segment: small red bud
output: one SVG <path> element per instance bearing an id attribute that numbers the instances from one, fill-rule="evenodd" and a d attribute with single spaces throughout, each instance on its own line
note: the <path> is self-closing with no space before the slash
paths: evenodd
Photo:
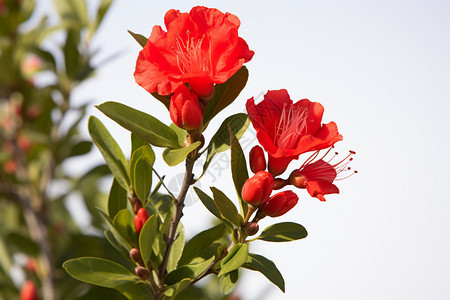
<path id="1" fill-rule="evenodd" d="M 36 286 L 33 281 L 29 280 L 27 280 L 23 285 L 20 292 L 20 299 L 23 300 L 38 300 L 38 292 Z"/>
<path id="2" fill-rule="evenodd" d="M 25 265 L 25 269 L 29 272 L 32 273 L 36 273 L 37 271 L 37 260 L 32 257 L 28 257 Z"/>
<path id="3" fill-rule="evenodd" d="M 261 215 L 265 215 L 273 217 L 278 217 L 286 213 L 296 205 L 298 201 L 298 197 L 293 191 L 287 190 L 289 191 L 283 191 L 276 194 L 270 198 L 267 202 L 262 205 L 260 209 Z"/>
<path id="4" fill-rule="evenodd" d="M 266 168 L 266 162 L 264 154 L 264 150 L 259 146 L 254 146 L 251 150 L 249 154 L 249 159 L 250 167 L 253 173 L 256 173 L 260 171 L 264 171 Z"/>
<path id="5" fill-rule="evenodd" d="M 258 231 L 259 229 L 259 225 L 255 222 L 251 222 L 247 224 L 246 224 L 243 229 L 245 233 L 247 236 L 251 236 L 255 235 Z"/>
<path id="6" fill-rule="evenodd" d="M 136 214 L 134 218 L 134 220 L 136 231 L 139 234 L 142 229 L 142 228 L 149 217 L 149 216 L 145 208 L 140 208 Z"/>
<path id="7" fill-rule="evenodd" d="M 266 202 L 269 198 L 274 186 L 274 181 L 273 176 L 269 173 L 265 171 L 259 171 L 252 177 L 246 180 L 243 186 L 242 191 L 242 198 L 249 204 L 256 206 L 260 205 Z"/>
<path id="8" fill-rule="evenodd" d="M 291 184 L 298 188 L 306 188 L 306 178 L 297 170 L 296 170 L 292 172 L 288 180 L 289 182 L 289 184 Z"/>
<path id="9" fill-rule="evenodd" d="M 142 257 L 140 252 L 139 249 L 135 248 L 132 248 L 129 253 L 130 257 L 132 260 L 134 262 L 142 265 L 143 263 Z"/>
<path id="10" fill-rule="evenodd" d="M 203 119 L 203 113 L 196 94 L 192 93 L 186 85 L 180 85 L 174 92 L 173 96 L 171 97 L 169 111 L 171 119 L 175 125 L 181 128 L 188 130 L 193 130 L 197 128 L 202 125 Z"/>
<path id="11" fill-rule="evenodd" d="M 149 270 L 143 267 L 140 266 L 135 268 L 135 274 L 139 277 L 144 280 L 146 280 L 150 278 L 150 274 Z"/>

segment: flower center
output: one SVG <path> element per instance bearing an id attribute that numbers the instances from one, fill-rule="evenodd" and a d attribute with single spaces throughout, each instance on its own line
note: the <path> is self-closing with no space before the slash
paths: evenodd
<path id="1" fill-rule="evenodd" d="M 191 37 L 189 29 L 186 32 L 187 36 L 187 40 L 183 40 L 180 35 L 177 36 L 176 41 L 176 48 L 172 49 L 173 52 L 177 59 L 177 63 L 178 67 L 182 74 L 189 73 L 208 72 L 212 70 L 211 61 L 211 51 L 207 56 L 202 49 L 202 45 L 205 35 L 198 39 Z"/>
<path id="2" fill-rule="evenodd" d="M 288 149 L 296 148 L 299 140 L 301 136 L 305 134 L 307 130 L 307 124 L 306 119 L 308 115 L 308 111 L 306 107 L 296 107 L 292 105 L 288 106 L 285 102 L 278 124 L 276 125 L 274 142 L 277 146 L 281 148 Z"/>

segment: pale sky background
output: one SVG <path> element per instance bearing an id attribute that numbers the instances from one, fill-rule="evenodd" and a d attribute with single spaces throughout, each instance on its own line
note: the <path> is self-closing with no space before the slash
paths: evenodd
<path id="1" fill-rule="evenodd" d="M 340 1 L 177 1 L 115 0 L 94 43 L 102 48 L 97 62 L 119 51 L 121 56 L 99 70 L 97 77 L 81 87 L 76 95 L 76 101 L 92 100 L 95 105 L 110 100 L 120 102 L 149 113 L 169 123 L 170 119 L 164 107 L 134 82 L 133 71 L 140 46 L 127 34 L 126 29 L 148 36 L 154 24 L 162 25 L 165 12 L 172 7 L 187 12 L 194 5 L 204 5 L 233 13 L 241 19 L 240 34 L 255 52 L 254 58 L 247 64 L 250 74 L 249 82 L 235 103 L 217 117 L 217 125 L 229 114 L 243 111 L 246 100 L 252 96 L 259 97 L 269 89 L 287 88 L 293 100 L 305 98 L 322 103 L 325 108 L 324 122 L 335 121 L 345 139 L 336 146 L 342 154 L 351 149 L 357 152 L 353 166 L 359 171 L 358 175 L 337 183 L 342 193 L 328 196 L 325 204 L 301 191 L 299 204 L 282 218 L 262 220 L 260 226 L 264 227 L 276 221 L 295 221 L 305 226 L 309 232 L 308 238 L 296 242 L 279 244 L 258 241 L 251 244 L 251 252 L 265 255 L 276 263 L 286 282 L 286 291 L 284 295 L 260 274 L 249 271 L 243 271 L 237 289 L 245 300 L 270 299 L 340 300 L 357 299 L 377 300 L 450 299 L 450 200 L 444 186 L 449 184 L 449 138 L 447 121 L 450 107 L 450 1 L 370 1 L 366 0 Z M 189 237 L 209 226 L 210 215 L 198 200 L 186 208 L 183 221 Z M 213 184 L 226 190 L 231 198 L 234 189 L 226 162 L 228 156 L 222 156 L 216 165 L 222 173 L 220 179 L 205 175 L 204 189 Z M 129 150 L 129 134 L 92 108 L 89 113 L 101 118 L 120 143 L 126 154 Z M 181 173 L 184 167 L 168 169 L 159 155 L 158 171 L 166 174 L 169 181 Z M 98 151 L 92 157 L 91 166 L 101 161 Z M 211 137 L 214 126 L 210 126 L 206 135 Z M 251 131 L 243 138 L 254 139 Z"/>

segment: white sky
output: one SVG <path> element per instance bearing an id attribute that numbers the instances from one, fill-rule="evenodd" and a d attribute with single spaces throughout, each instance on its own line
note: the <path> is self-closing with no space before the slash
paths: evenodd
<path id="1" fill-rule="evenodd" d="M 256 53 L 252 61 L 247 64 L 250 74 L 249 83 L 235 103 L 217 118 L 219 124 L 226 115 L 243 111 L 246 99 L 272 89 L 287 88 L 293 100 L 308 98 L 325 106 L 324 122 L 335 120 L 345 140 L 337 145 L 342 154 L 349 149 L 357 151 L 354 166 L 360 174 L 338 183 L 342 194 L 329 196 L 324 204 L 312 198 L 304 191 L 299 191 L 300 203 L 283 218 L 261 221 L 262 228 L 276 221 L 295 221 L 305 226 L 309 232 L 307 239 L 283 244 L 256 242 L 251 245 L 251 252 L 265 255 L 276 263 L 286 281 L 285 296 L 258 273 L 244 272 L 238 290 L 245 300 L 257 300 L 263 292 L 267 299 L 363 299 L 372 300 L 450 299 L 450 254 L 450 200 L 444 189 L 450 178 L 447 171 L 449 166 L 447 121 L 450 104 L 450 1 L 375 1 L 361 0 L 321 1 L 172 1 L 116 0 L 97 36 L 96 46 L 102 46 L 98 60 L 120 51 L 121 56 L 98 71 L 98 77 L 81 87 L 76 97 L 79 101 L 92 100 L 96 104 L 106 101 L 117 101 L 147 112 L 168 123 L 170 119 L 164 107 L 135 83 L 132 74 L 140 46 L 127 34 L 126 29 L 148 36 L 154 24 L 162 25 L 164 13 L 172 7 L 188 12 L 192 6 L 202 4 L 236 14 L 241 20 L 240 34 Z M 189 237 L 209 226 L 209 214 L 199 201 L 185 208 L 184 224 Z M 220 180 L 205 175 L 204 188 L 214 185 L 234 192 L 225 157 L 221 157 L 226 161 L 218 163 L 222 173 Z M 128 153 L 129 135 L 92 108 L 91 113 L 102 119 Z M 168 169 L 160 160 L 159 171 L 173 178 L 182 172 L 183 167 Z M 101 161 L 97 152 L 91 164 Z"/>

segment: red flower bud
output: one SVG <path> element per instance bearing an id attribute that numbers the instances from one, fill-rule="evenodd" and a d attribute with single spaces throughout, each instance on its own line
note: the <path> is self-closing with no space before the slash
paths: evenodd
<path id="1" fill-rule="evenodd" d="M 243 186 L 242 191 L 242 198 L 249 204 L 256 206 L 260 205 L 266 202 L 269 198 L 274 186 L 274 181 L 273 177 L 269 172 L 263 171 L 259 171 L 252 177 L 246 180 Z"/>
<path id="2" fill-rule="evenodd" d="M 140 252 L 139 249 L 135 248 L 132 248 L 129 253 L 130 257 L 132 260 L 134 262 L 142 265 L 143 263 L 142 257 Z"/>
<path id="3" fill-rule="evenodd" d="M 201 126 L 203 119 L 203 113 L 196 94 L 192 93 L 186 85 L 181 85 L 175 90 L 170 102 L 170 109 L 169 107 L 170 116 L 174 124 L 181 128 L 188 130 L 193 130 Z"/>
<path id="4" fill-rule="evenodd" d="M 297 204 L 298 200 L 298 196 L 292 191 L 288 190 L 289 191 L 283 191 L 278 193 L 273 196 L 260 208 L 261 214 L 265 216 L 265 215 L 273 217 L 277 217 L 283 215 L 291 209 Z"/>
<path id="5" fill-rule="evenodd" d="M 149 279 L 151 275 L 150 274 L 149 270 L 143 267 L 140 266 L 135 268 L 135 274 L 142 279 L 145 280 Z"/>
<path id="6" fill-rule="evenodd" d="M 247 236 L 251 236 L 255 235 L 258 231 L 259 229 L 259 225 L 255 222 L 249 222 L 251 223 L 247 223 L 243 228 L 244 231 Z"/>
<path id="7" fill-rule="evenodd" d="M 134 220 L 136 231 L 139 234 L 142 229 L 142 228 L 149 217 L 149 216 L 145 208 L 140 208 L 136 214 L 134 218 Z"/>
<path id="8" fill-rule="evenodd" d="M 20 293 L 20 299 L 23 300 L 38 300 L 38 292 L 36 287 L 33 281 L 29 280 L 27 280 L 22 287 Z"/>
<path id="9" fill-rule="evenodd" d="M 264 150 L 259 146 L 254 146 L 251 150 L 249 154 L 249 157 L 250 167 L 253 173 L 256 173 L 260 171 L 264 171 L 266 168 L 266 162 L 264 154 Z"/>

